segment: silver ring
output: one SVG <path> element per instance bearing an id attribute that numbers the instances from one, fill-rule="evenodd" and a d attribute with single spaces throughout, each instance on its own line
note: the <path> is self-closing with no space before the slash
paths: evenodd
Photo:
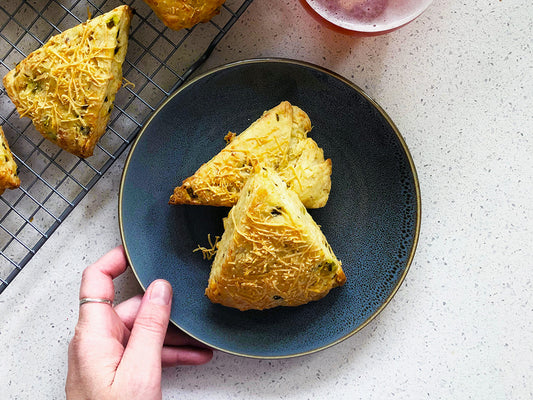
<path id="1" fill-rule="evenodd" d="M 79 302 L 79 306 L 80 306 L 86 303 L 100 303 L 107 304 L 113 306 L 113 302 L 111 300 L 102 298 L 81 298 Z"/>

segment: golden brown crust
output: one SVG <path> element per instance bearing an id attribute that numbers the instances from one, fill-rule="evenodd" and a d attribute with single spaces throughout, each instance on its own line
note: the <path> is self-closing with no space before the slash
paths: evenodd
<path id="1" fill-rule="evenodd" d="M 225 231 L 218 245 L 218 249 L 212 268 L 206 294 L 211 301 L 242 310 L 256 309 L 260 310 L 280 306 L 298 306 L 324 297 L 332 288 L 343 285 L 346 280 L 340 261 L 336 258 L 319 227 L 313 220 L 295 193 L 289 190 L 281 179 L 272 171 L 262 169 L 249 179 L 244 188 L 240 199 L 224 221 Z"/>
<path id="2" fill-rule="evenodd" d="M 181 186 L 176 187 L 170 199 L 169 204 L 185 204 L 223 206 L 232 206 L 237 202 L 242 188 L 257 164 L 276 170 L 293 190 L 297 193 L 308 208 L 317 208 L 326 205 L 331 187 L 331 160 L 324 160 L 323 151 L 307 134 L 311 128 L 311 122 L 308 116 L 303 110 L 285 101 L 267 112 L 240 135 L 228 134 L 225 139 L 230 142 L 225 148 L 197 170 L 194 175 L 184 180 Z"/>
<path id="3" fill-rule="evenodd" d="M 0 196 L 4 191 L 6 189 L 14 189 L 20 187 L 20 178 L 18 177 L 17 166 L 10 149 L 6 138 L 3 131 L 2 127 L 0 125 Z"/>
<path id="4" fill-rule="evenodd" d="M 185 204 L 223 206 L 233 206 L 237 201 L 241 190 L 253 170 L 254 166 L 259 164 L 274 168 L 287 165 L 288 159 L 288 152 L 293 119 L 293 109 L 289 102 L 283 102 L 272 109 L 267 111 L 245 131 L 231 140 L 227 146 L 207 163 L 203 164 L 194 175 L 184 180 L 181 186 L 175 188 L 170 200 L 170 204 Z"/>
<path id="5" fill-rule="evenodd" d="M 126 54 L 129 28 L 132 12 L 129 6 L 120 6 L 111 11 L 65 31 L 53 37 L 39 49 L 33 52 L 5 76 L 3 80 L 6 91 L 15 105 L 21 117 L 28 116 L 41 134 L 64 149 L 80 157 L 87 157 L 93 154 L 94 147 L 105 131 L 115 96 L 122 82 L 122 65 Z"/>
<path id="6" fill-rule="evenodd" d="M 225 0 L 144 0 L 167 27 L 174 30 L 178 30 L 186 28 L 190 28 L 199 23 L 207 22 L 217 14 L 219 13 L 221 7 Z"/>
<path id="7" fill-rule="evenodd" d="M 303 203 L 309 208 L 319 208 L 324 206 L 327 202 L 331 188 L 331 182 L 332 164 L 331 159 L 324 160 L 323 151 L 312 138 L 307 138 L 299 143 L 297 159 L 287 168 L 279 171 L 281 177 L 287 184 L 289 188 L 297 193 Z"/>

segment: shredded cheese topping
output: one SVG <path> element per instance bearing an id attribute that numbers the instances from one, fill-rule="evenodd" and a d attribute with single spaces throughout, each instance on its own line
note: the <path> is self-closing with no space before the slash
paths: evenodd
<path id="1" fill-rule="evenodd" d="M 20 116 L 29 116 L 36 127 L 44 136 L 70 151 L 86 157 L 84 148 L 95 134 L 97 140 L 103 133 L 109 117 L 109 111 L 122 79 L 121 65 L 124 59 L 129 25 L 129 7 L 122 6 L 108 13 L 88 21 L 53 37 L 39 49 L 32 53 L 4 78 L 5 87 L 16 106 Z M 120 32 L 121 28 L 127 32 Z"/>
<path id="2" fill-rule="evenodd" d="M 244 187 L 243 194 L 235 206 L 231 210 L 224 225 L 226 229 L 218 246 L 206 293 L 211 300 L 237 309 L 264 309 L 282 305 L 287 306 L 300 305 L 325 296 L 331 288 L 343 284 L 345 279 L 340 262 L 336 258 L 319 227 L 313 220 L 295 193 L 289 191 L 278 176 L 272 171 L 262 170 L 253 175 Z"/>
<path id="3" fill-rule="evenodd" d="M 20 186 L 20 179 L 18 175 L 18 168 L 13 156 L 6 138 L 3 131 L 2 127 L 0 125 L 0 194 L 2 194 L 6 188 L 14 189 Z"/>
<path id="4" fill-rule="evenodd" d="M 311 128 L 310 120 L 305 112 L 287 102 L 283 102 L 274 108 L 266 112 L 246 130 L 237 136 L 230 132 L 224 137 L 228 145 L 208 162 L 202 165 L 193 176 L 188 178 L 175 191 L 169 202 L 176 204 L 206 204 L 222 206 L 232 206 L 237 202 L 242 188 L 256 166 L 264 166 L 278 172 L 291 188 L 299 194 L 307 207 L 312 208 L 322 207 L 329 197 L 331 168 L 330 161 L 325 161 L 321 150 L 311 138 L 307 138 L 307 133 Z M 310 140 L 315 146 L 307 145 Z"/>
<path id="5" fill-rule="evenodd" d="M 220 236 L 215 236 L 215 238 L 214 243 L 211 238 L 211 234 L 208 234 L 208 240 L 210 247 L 211 248 L 208 248 L 198 245 L 198 247 L 192 251 L 194 252 L 201 251 L 203 255 L 203 259 L 211 260 L 216 254 L 217 250 L 217 248 L 220 238 Z"/>

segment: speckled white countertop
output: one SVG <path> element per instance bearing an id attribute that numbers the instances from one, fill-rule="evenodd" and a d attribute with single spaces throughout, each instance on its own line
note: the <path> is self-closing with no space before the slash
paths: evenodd
<path id="1" fill-rule="evenodd" d="M 261 361 L 217 353 L 212 362 L 204 366 L 171 368 L 163 372 L 164 399 L 486 399 L 533 399 L 533 55 L 533 10 L 530 0 L 436 1 L 419 19 L 398 31 L 380 37 L 356 38 L 329 31 L 311 18 L 296 0 L 256 0 L 214 51 L 202 70 L 236 60 L 259 57 L 286 57 L 308 61 L 333 70 L 358 84 L 386 110 L 403 134 L 417 167 L 422 195 L 423 217 L 417 253 L 404 283 L 386 309 L 362 331 L 332 348 L 307 356 L 284 360 Z M 67 348 L 77 318 L 79 282 L 83 268 L 120 242 L 117 211 L 120 178 L 125 154 L 111 168 L 0 297 L 0 399 L 63 399 Z M 119 301 L 141 290 L 130 270 L 117 283 Z"/>

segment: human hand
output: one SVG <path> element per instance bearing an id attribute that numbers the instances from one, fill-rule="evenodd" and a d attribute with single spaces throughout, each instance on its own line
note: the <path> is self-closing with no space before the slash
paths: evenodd
<path id="1" fill-rule="evenodd" d="M 114 307 L 110 304 L 89 302 L 80 306 L 78 322 L 68 350 L 68 371 L 65 390 L 68 400 L 87 399 L 107 400 L 112 399 L 144 400 L 161 399 L 161 374 L 163 366 L 188 365 L 198 365 L 208 362 L 212 357 L 212 351 L 175 328 L 169 326 L 172 292 L 170 284 L 163 280 L 156 280 L 148 287 L 144 296 L 136 296 Z M 80 298 L 95 298 L 108 299 L 112 302 L 114 298 L 114 290 L 113 279 L 125 271 L 127 265 L 124 249 L 120 246 L 109 252 L 83 272 L 80 290 Z"/>

